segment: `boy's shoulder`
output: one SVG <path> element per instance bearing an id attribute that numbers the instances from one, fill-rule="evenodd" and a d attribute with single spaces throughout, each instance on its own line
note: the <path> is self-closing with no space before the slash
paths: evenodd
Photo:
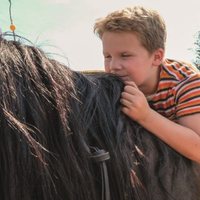
<path id="1" fill-rule="evenodd" d="M 169 59 L 165 59 L 162 65 L 161 66 L 161 76 L 160 78 L 170 79 L 175 80 L 179 82 L 194 76 L 200 76 L 200 71 L 198 71 L 198 69 L 190 63 L 188 62 L 175 60 Z"/>

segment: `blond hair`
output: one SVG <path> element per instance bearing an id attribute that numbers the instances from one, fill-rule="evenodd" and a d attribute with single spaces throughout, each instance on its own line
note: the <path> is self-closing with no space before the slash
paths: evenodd
<path id="1" fill-rule="evenodd" d="M 128 7 L 121 10 L 118 10 L 111 13 L 106 16 L 107 17 L 97 19 L 94 26 L 94 33 L 98 35 L 101 39 L 105 31 L 106 32 L 131 32 L 136 33 L 142 44 L 149 52 L 153 52 L 159 48 L 165 49 L 166 35 L 166 28 L 164 20 L 162 18 L 157 11 L 144 8 L 145 7 L 138 6 L 134 6 L 136 7 Z"/>

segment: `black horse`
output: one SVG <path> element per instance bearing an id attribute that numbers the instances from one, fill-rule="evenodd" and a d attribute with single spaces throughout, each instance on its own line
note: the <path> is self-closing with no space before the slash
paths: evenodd
<path id="1" fill-rule="evenodd" d="M 102 199 L 123 200 L 200 200 L 200 166 L 179 154 L 139 125 L 125 116 L 120 109 L 120 95 L 123 88 L 123 84 L 120 79 L 112 75 L 101 73 L 91 73 L 87 74 L 73 71 L 62 64 L 47 57 L 40 49 L 17 42 L 0 38 L 0 146 L 0 200 L 98 200 Z"/>

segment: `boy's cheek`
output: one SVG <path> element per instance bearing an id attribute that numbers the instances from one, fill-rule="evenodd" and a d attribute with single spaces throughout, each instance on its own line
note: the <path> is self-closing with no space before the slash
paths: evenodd
<path id="1" fill-rule="evenodd" d="M 104 66 L 106 67 L 104 67 L 105 71 L 105 72 L 110 73 L 110 71 L 109 67 Z"/>

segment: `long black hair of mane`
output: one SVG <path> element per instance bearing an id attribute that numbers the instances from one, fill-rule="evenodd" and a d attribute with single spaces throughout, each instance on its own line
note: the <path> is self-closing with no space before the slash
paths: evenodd
<path id="1" fill-rule="evenodd" d="M 73 103 L 71 107 L 74 113 L 72 127 L 81 130 L 86 130 L 82 132 L 88 145 L 95 146 L 101 149 L 104 149 L 110 153 L 110 160 L 107 161 L 111 192 L 111 199 L 134 199 L 138 200 L 151 199 L 155 200 L 174 199 L 178 200 L 200 199 L 200 176 L 199 165 L 186 158 L 175 151 L 135 122 L 126 117 L 120 110 L 120 95 L 123 88 L 123 84 L 117 77 L 103 73 L 93 73 L 84 75 L 79 73 L 75 73 L 75 85 L 80 101 L 78 106 Z M 81 123 L 81 128 L 76 125 Z"/>
<path id="2" fill-rule="evenodd" d="M 199 165 L 189 160 L 173 150 L 138 124 L 130 119 L 122 113 L 119 98 L 124 85 L 117 76 L 101 73 L 83 73 L 74 71 L 54 60 L 49 58 L 38 48 L 0 38 L 0 119 L 0 185 L 1 189 L 0 200 L 99 200 L 103 199 L 122 200 L 175 200 L 200 200 L 200 169 Z"/>

